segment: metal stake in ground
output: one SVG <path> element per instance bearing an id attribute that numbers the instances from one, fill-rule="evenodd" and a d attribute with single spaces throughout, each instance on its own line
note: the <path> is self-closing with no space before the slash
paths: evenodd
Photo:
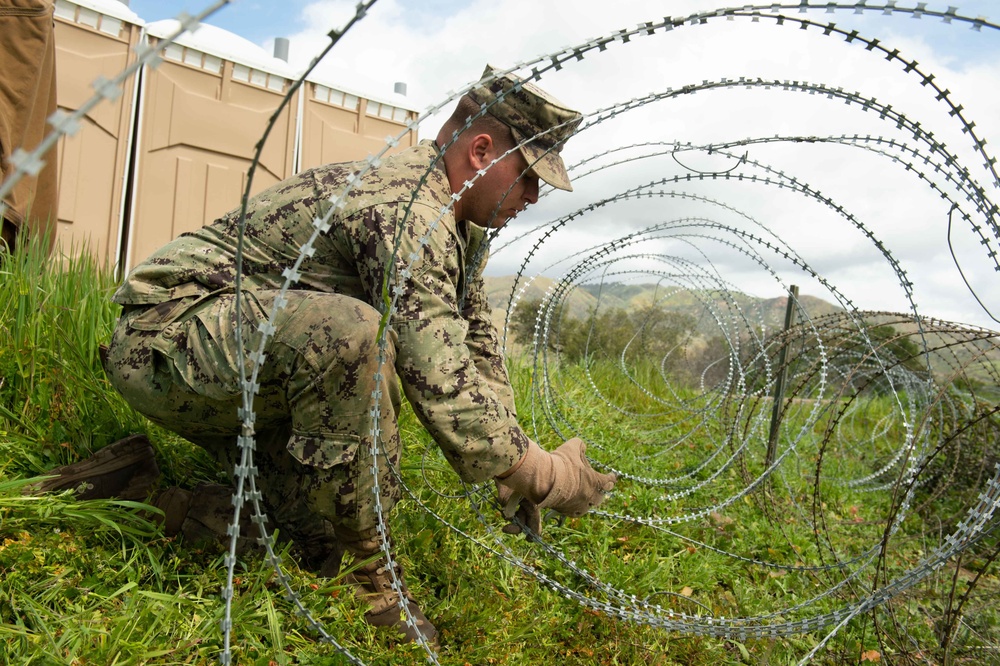
<path id="1" fill-rule="evenodd" d="M 788 346 L 788 332 L 794 323 L 795 315 L 795 306 L 800 288 L 796 285 L 790 285 L 784 324 L 784 341 L 779 351 L 778 364 L 778 369 L 773 396 L 772 413 L 770 425 L 768 443 L 765 460 L 765 469 L 769 468 L 773 463 L 776 452 L 781 406 L 783 400 L 784 388 L 787 372 L 786 358 Z"/>

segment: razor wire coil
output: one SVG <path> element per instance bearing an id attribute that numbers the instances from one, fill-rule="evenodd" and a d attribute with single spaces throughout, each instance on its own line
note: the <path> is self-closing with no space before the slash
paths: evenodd
<path id="1" fill-rule="evenodd" d="M 485 533 L 475 535 L 443 519 L 392 469 L 411 501 L 451 529 L 570 599 L 611 617 L 681 632 L 739 640 L 826 631 L 800 663 L 813 658 L 850 620 L 895 602 L 969 548 L 995 539 L 1000 488 L 1000 462 L 983 466 L 986 476 L 955 526 L 918 562 L 887 580 L 885 562 L 916 506 L 918 488 L 942 483 L 929 471 L 969 429 L 991 426 L 997 399 L 960 392 L 930 376 L 931 358 L 947 369 L 944 376 L 962 381 L 973 369 L 1000 380 L 986 353 L 997 348 L 991 330 L 928 318 L 916 306 L 912 278 L 882 239 L 840 202 L 795 175 L 738 151 L 769 144 L 804 144 L 860 149 L 910 173 L 947 203 L 949 248 L 953 214 L 978 238 L 982 262 L 1000 272 L 996 162 L 964 108 L 932 74 L 879 39 L 810 18 L 819 13 L 939 19 L 944 25 L 965 24 L 975 31 L 1000 29 L 988 20 L 928 8 L 928 3 L 803 1 L 724 8 L 647 22 L 519 63 L 498 74 L 518 73 L 533 82 L 636 40 L 696 27 L 709 30 L 720 21 L 793 28 L 819 37 L 837 37 L 897 66 L 942 106 L 980 160 L 989 185 L 980 184 L 960 158 L 920 122 L 870 96 L 819 83 L 745 77 L 705 81 L 598 108 L 588 115 L 580 134 L 648 106 L 683 97 L 739 89 L 817 95 L 878 119 L 907 139 L 866 134 L 757 136 L 695 145 L 681 140 L 634 143 L 597 152 L 571 166 L 575 182 L 669 154 L 682 173 L 627 188 L 529 230 L 493 251 L 511 251 L 519 240 L 533 238 L 507 299 L 501 337 L 505 349 L 512 320 L 534 281 L 528 269 L 574 220 L 648 199 L 692 201 L 741 218 L 746 227 L 704 216 L 676 217 L 563 256 L 540 271 L 561 274 L 540 300 L 533 332 L 531 417 L 536 433 L 546 427 L 563 437 L 588 433 L 576 419 L 581 404 L 568 396 L 584 385 L 590 401 L 641 424 L 652 441 L 676 427 L 670 420 L 680 404 L 686 431 L 635 459 L 658 461 L 712 427 L 722 436 L 711 452 L 681 474 L 637 474 L 627 455 L 604 442 L 588 440 L 594 466 L 615 471 L 623 482 L 659 495 L 660 507 L 691 501 L 666 515 L 622 511 L 614 498 L 591 518 L 624 523 L 677 538 L 729 559 L 777 570 L 830 576 L 824 589 L 804 602 L 752 617 L 716 617 L 698 600 L 686 600 L 709 615 L 666 609 L 648 600 L 674 592 L 656 589 L 640 598 L 609 582 L 537 535 L 530 535 L 530 549 L 569 572 L 565 582 L 527 562 L 498 530 L 488 487 L 467 488 L 464 495 Z M 662 385 L 647 385 L 629 365 L 629 352 L 644 330 L 640 324 L 622 349 L 601 350 L 592 328 L 585 347 L 588 356 L 605 354 L 655 410 L 640 411 L 605 392 L 596 366 L 586 361 L 578 370 L 561 363 L 559 338 L 563 313 L 572 295 L 595 283 L 600 295 L 613 278 L 625 282 L 652 279 L 694 299 L 726 347 L 723 355 L 701 370 L 699 395 L 681 400 L 668 381 L 668 355 L 656 360 Z M 780 236 L 740 207 L 688 187 L 737 184 L 802 196 L 846 221 L 875 249 L 899 283 L 908 313 L 865 312 Z M 286 599 L 320 636 L 352 663 L 363 664 L 311 616 L 281 567 L 255 480 L 253 398 L 275 319 L 318 235 L 328 232 L 347 195 L 409 131 L 472 88 L 474 81 L 426 110 L 365 163 L 336 197 L 291 265 L 266 323 L 256 332 L 248 377 L 241 358 L 242 420 L 226 583 L 223 663 L 230 663 L 232 585 L 239 514 L 246 500 Z M 762 494 L 780 482 L 798 518 L 814 526 L 813 563 L 791 564 L 726 550 L 666 527 L 691 525 Z M 789 264 L 833 295 L 842 312 L 816 316 L 797 303 L 798 326 L 771 336 L 764 333 L 775 325 L 747 311 L 735 295 L 738 290 L 713 262 L 713 247 L 745 258 L 786 293 L 788 285 L 772 262 Z M 144 66 L 156 67 L 159 50 L 227 4 L 220 0 L 194 17 L 182 15 L 178 32 L 152 47 L 137 47 L 137 61 L 114 78 L 94 81 L 94 95 L 75 113 L 52 116 L 52 131 L 36 150 L 12 155 L 13 174 L 0 185 L 1 197 L 23 176 L 37 174 L 55 140 L 78 131 L 80 119 L 99 102 L 116 97 L 126 79 Z M 842 553 L 821 506 L 831 488 L 891 496 L 881 535 L 859 553 Z M 753 452 L 766 432 L 766 395 L 780 370 L 773 356 L 782 345 L 800 349 L 783 418 L 796 414 L 802 424 L 780 434 L 781 451 L 769 464 Z M 388 269 L 378 344 L 379 373 L 386 358 L 386 338 L 400 293 L 422 258 L 416 253 Z M 886 356 L 887 341 L 874 338 L 875 327 L 894 325 L 914 328 L 899 338 L 916 339 L 927 373 Z M 828 461 L 861 443 L 878 450 L 879 458 L 870 473 L 841 479 Z M 881 390 L 894 404 L 859 443 L 843 435 L 849 421 L 863 422 L 867 397 Z M 379 535 L 388 535 L 378 487 L 380 394 L 373 398 L 372 456 Z M 360 2 L 346 28 L 329 32 L 330 44 L 285 95 L 286 104 L 312 68 L 375 3 Z M 746 485 L 729 496 L 704 504 L 704 491 L 725 475 L 742 473 Z M 724 156 L 731 166 L 717 172 L 695 169 L 682 160 L 688 155 Z M 241 206 L 244 216 L 265 136 L 258 144 Z M 652 249 L 663 240 L 692 250 L 697 259 Z M 389 567 L 402 612 L 415 631 L 394 566 Z M 501 230 L 493 230 L 468 267 L 476 268 Z M 605 163 L 607 156 L 637 148 L 652 152 Z M 452 206 L 482 176 L 482 172 L 452 196 Z M 432 647 L 420 636 L 429 662 L 438 663 Z M 429 234 L 450 210 L 449 204 L 431 224 Z M 692 344 L 690 338 L 669 352 L 680 354 Z M 489 111 L 485 104 L 463 129 Z M 382 555 L 394 563 L 386 537 Z M 989 314 L 963 272 L 964 283 Z M 971 588 L 959 600 L 959 606 L 970 602 Z M 646 261 L 658 268 L 629 268 Z M 813 474 L 796 473 L 805 462 Z M 935 432 L 934 421 L 951 427 Z M 809 409 L 803 417 L 797 395 Z M 918 641 L 902 627 L 904 640 Z"/>

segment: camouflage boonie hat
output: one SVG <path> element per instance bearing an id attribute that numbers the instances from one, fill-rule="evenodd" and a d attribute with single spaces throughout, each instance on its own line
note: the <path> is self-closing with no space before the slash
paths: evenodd
<path id="1" fill-rule="evenodd" d="M 573 191 L 563 160 L 559 154 L 565 141 L 575 132 L 583 118 L 579 112 L 570 109 L 536 86 L 512 74 L 497 77 L 497 70 L 487 64 L 480 84 L 473 88 L 468 94 L 479 105 L 488 105 L 502 95 L 502 99 L 488 108 L 490 114 L 511 128 L 514 138 L 532 170 L 545 182 L 559 189 Z"/>

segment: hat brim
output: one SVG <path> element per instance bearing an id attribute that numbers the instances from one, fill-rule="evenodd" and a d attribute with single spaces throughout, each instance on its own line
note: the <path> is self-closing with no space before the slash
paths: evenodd
<path id="1" fill-rule="evenodd" d="M 548 184 L 558 189 L 566 191 L 573 191 L 565 165 L 560 155 L 554 150 L 548 150 L 544 147 L 534 142 L 522 143 L 524 139 L 520 132 L 512 128 L 512 133 L 520 145 L 520 149 L 528 164 L 531 171 Z"/>

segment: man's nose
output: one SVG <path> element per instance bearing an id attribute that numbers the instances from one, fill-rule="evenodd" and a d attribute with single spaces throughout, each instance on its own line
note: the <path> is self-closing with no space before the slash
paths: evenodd
<path id="1" fill-rule="evenodd" d="M 533 204 L 537 202 L 539 193 L 539 179 L 536 177 L 528 177 L 526 180 L 526 186 L 524 196 L 524 198 L 528 203 Z"/>

